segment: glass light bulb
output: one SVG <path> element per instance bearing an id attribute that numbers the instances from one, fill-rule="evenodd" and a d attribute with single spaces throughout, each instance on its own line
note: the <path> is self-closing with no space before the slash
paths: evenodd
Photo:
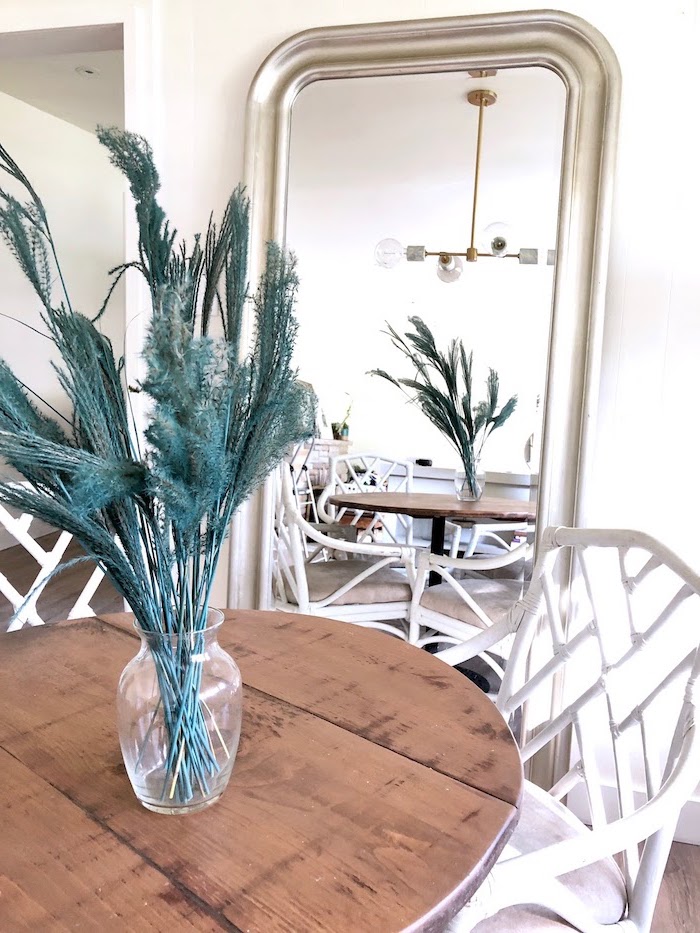
<path id="1" fill-rule="evenodd" d="M 494 222 L 486 227 L 483 232 L 481 237 L 482 245 L 482 251 L 489 252 L 494 256 L 503 258 L 509 250 L 509 242 L 512 238 L 512 230 L 508 224 L 501 222 Z"/>
<path id="2" fill-rule="evenodd" d="M 441 281 L 448 283 L 454 282 L 461 276 L 463 269 L 462 259 L 458 256 L 447 255 L 439 257 L 437 268 L 437 274 Z"/>
<path id="3" fill-rule="evenodd" d="M 383 268 L 389 269 L 394 267 L 399 264 L 405 255 L 405 249 L 398 240 L 391 238 L 387 238 L 380 241 L 375 248 L 374 254 L 376 263 Z"/>

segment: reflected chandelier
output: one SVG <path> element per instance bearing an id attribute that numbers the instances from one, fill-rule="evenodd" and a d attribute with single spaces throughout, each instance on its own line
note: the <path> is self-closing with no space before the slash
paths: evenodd
<path id="1" fill-rule="evenodd" d="M 438 256 L 437 275 L 444 282 L 457 281 L 463 270 L 462 258 L 474 263 L 479 257 L 516 258 L 522 264 L 533 265 L 538 263 L 538 250 L 534 248 L 523 248 L 515 252 L 509 252 L 507 239 L 508 227 L 502 223 L 494 223 L 485 228 L 484 235 L 489 249 L 485 252 L 479 251 L 475 244 L 478 192 L 480 172 L 484 113 L 486 108 L 496 103 L 497 95 L 494 91 L 483 89 L 469 91 L 466 96 L 467 102 L 479 108 L 472 204 L 470 245 L 465 252 L 449 250 L 430 250 L 422 245 L 410 245 L 404 248 L 398 240 L 392 238 L 382 239 L 375 248 L 375 261 L 384 268 L 393 268 L 404 258 L 411 262 L 421 262 L 431 256 Z M 484 77 L 495 75 L 495 71 L 470 72 L 472 77 Z M 555 254 L 549 249 L 546 264 L 553 264 Z"/>

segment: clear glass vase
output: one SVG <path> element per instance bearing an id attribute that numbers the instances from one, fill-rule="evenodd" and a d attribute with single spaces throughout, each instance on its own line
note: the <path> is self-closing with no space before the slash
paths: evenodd
<path id="1" fill-rule="evenodd" d="M 136 796 L 145 807 L 158 813 L 177 814 L 196 812 L 212 804 L 220 797 L 230 778 L 240 737 L 242 706 L 242 681 L 236 662 L 218 645 L 218 633 L 224 613 L 209 608 L 206 628 L 185 636 L 154 633 L 136 627 L 141 639 L 140 650 L 124 669 L 119 682 L 117 694 L 118 730 L 124 763 Z"/>
<path id="2" fill-rule="evenodd" d="M 484 481 L 483 476 L 480 472 L 480 465 L 478 459 L 471 464 L 465 466 L 455 471 L 455 489 L 457 498 L 463 501 L 476 501 L 482 497 Z"/>

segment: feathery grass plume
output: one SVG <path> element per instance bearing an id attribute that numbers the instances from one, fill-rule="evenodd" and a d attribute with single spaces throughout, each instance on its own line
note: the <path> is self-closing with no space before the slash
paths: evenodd
<path id="1" fill-rule="evenodd" d="M 419 316 L 411 316 L 408 321 L 414 326 L 414 333 L 408 332 L 402 336 L 387 323 L 387 333 L 393 344 L 409 361 L 416 371 L 412 378 L 395 378 L 383 370 L 372 370 L 370 374 L 386 379 L 404 392 L 412 403 L 416 404 L 452 445 L 460 456 L 470 488 L 475 491 L 477 465 L 485 443 L 492 431 L 503 425 L 513 412 L 517 403 L 517 396 L 512 396 L 498 412 L 499 376 L 493 369 L 489 369 L 486 399 L 475 404 L 473 400 L 472 375 L 472 353 L 467 354 L 460 338 L 451 340 L 446 353 L 438 350 L 432 332 Z"/>
<path id="2" fill-rule="evenodd" d="M 252 493 L 290 446 L 313 433 L 314 401 L 298 381 L 291 362 L 296 330 L 294 312 L 297 284 L 294 259 L 270 243 L 266 268 L 253 296 L 248 284 L 249 203 L 240 185 L 232 194 L 218 228 L 211 217 L 204 237 L 196 236 L 191 247 L 178 239 L 157 199 L 160 183 L 149 144 L 142 137 L 114 128 L 98 128 L 98 138 L 130 183 L 139 231 L 138 258 L 111 270 L 113 280 L 105 300 L 92 319 L 73 309 L 43 204 L 32 185 L 5 149 L 0 146 L 0 168 L 26 190 L 26 205 L 0 187 L 0 234 L 38 295 L 45 332 L 60 353 L 57 377 L 70 402 L 71 415 L 64 426 L 40 411 L 6 362 L 0 361 L 0 455 L 23 476 L 26 482 L 0 481 L 0 501 L 71 532 L 131 606 L 142 630 L 178 636 L 178 652 L 154 658 L 170 735 L 168 789 L 184 804 L 219 766 L 209 747 L 191 659 L 200 649 L 210 595 L 221 550 L 235 509 Z M 143 275 L 150 289 L 152 312 L 144 348 L 145 376 L 140 387 L 150 401 L 144 440 L 138 439 L 125 392 L 123 361 L 95 325 L 121 276 L 130 268 Z M 254 340 L 246 354 L 240 346 L 243 318 L 250 300 L 255 319 Z M 56 297 L 51 286 L 57 273 L 61 291 Z"/>

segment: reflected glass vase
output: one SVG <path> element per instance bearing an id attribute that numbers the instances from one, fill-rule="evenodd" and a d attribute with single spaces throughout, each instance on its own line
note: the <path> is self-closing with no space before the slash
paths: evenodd
<path id="1" fill-rule="evenodd" d="M 455 471 L 455 489 L 458 499 L 465 501 L 475 501 L 481 498 L 483 492 L 484 480 L 483 476 L 480 471 L 479 461 L 475 460 L 472 464 L 466 465 Z"/>
<path id="2" fill-rule="evenodd" d="M 135 626 L 141 638 L 140 650 L 125 668 L 120 678 L 117 695 L 118 730 L 125 767 L 136 796 L 147 809 L 160 813 L 177 814 L 196 812 L 214 803 L 222 794 L 230 778 L 239 742 L 242 710 L 242 686 L 240 673 L 234 659 L 218 645 L 218 634 L 224 617 L 220 610 L 208 609 L 206 629 L 185 635 L 152 633 Z"/>

